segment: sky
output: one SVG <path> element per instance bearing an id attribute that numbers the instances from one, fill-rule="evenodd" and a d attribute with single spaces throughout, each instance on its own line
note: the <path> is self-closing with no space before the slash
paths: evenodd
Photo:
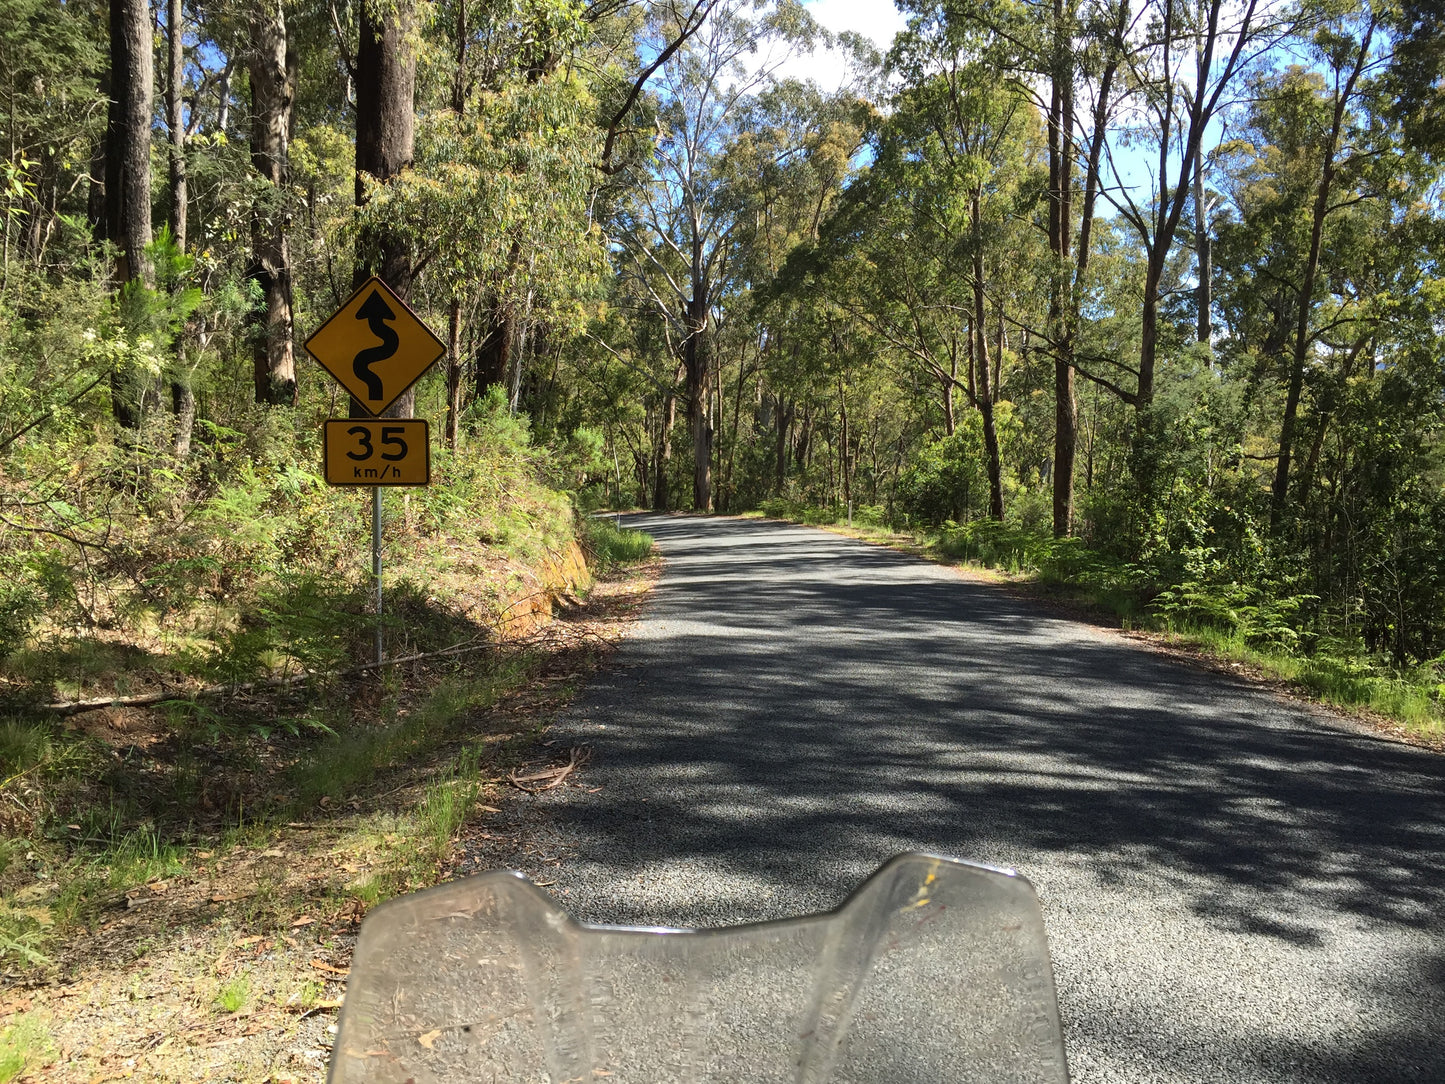
<path id="1" fill-rule="evenodd" d="M 816 20 L 832 32 L 852 31 L 870 38 L 882 52 L 886 52 L 896 33 L 904 28 L 906 21 L 890 0 L 807 0 L 807 7 Z M 814 81 L 825 90 L 836 89 L 846 78 L 845 62 L 841 54 L 820 48 L 812 54 L 803 54 L 793 58 L 784 65 L 780 74 Z"/>

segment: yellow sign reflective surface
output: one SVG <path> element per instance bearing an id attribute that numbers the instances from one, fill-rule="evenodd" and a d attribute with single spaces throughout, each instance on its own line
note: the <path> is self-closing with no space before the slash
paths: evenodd
<path id="1" fill-rule="evenodd" d="M 324 475 L 328 483 L 335 485 L 373 486 L 423 486 L 429 484 L 429 427 L 427 421 L 418 419 L 331 419 L 324 423 Z"/>
<path id="2" fill-rule="evenodd" d="M 399 397 L 445 352 L 445 345 L 381 279 L 372 277 L 324 324 L 305 341 L 306 350 L 369 412 L 378 416 Z"/>

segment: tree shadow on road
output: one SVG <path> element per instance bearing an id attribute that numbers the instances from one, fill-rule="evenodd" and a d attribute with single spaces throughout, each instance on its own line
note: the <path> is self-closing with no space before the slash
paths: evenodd
<path id="1" fill-rule="evenodd" d="M 765 522 L 733 521 L 714 537 L 690 521 L 646 520 L 670 561 L 647 625 L 561 729 L 594 747 L 593 793 L 572 792 L 549 803 L 549 818 L 584 861 L 616 878 L 645 877 L 667 863 L 722 870 L 778 890 L 739 918 L 768 918 L 804 903 L 837 902 L 872 868 L 899 850 L 921 849 L 1029 868 L 1047 854 L 1079 860 L 1098 884 L 1145 894 L 1176 894 L 1204 924 L 1318 951 L 1331 931 L 1363 922 L 1434 937 L 1440 932 L 1445 842 L 1445 759 L 1321 721 L 1264 692 L 1143 649 L 1119 636 L 1063 620 L 992 587 L 886 550 Z M 1415 1032 L 1402 1015 L 1399 1033 L 1362 1036 L 1346 1057 L 1258 1042 L 1251 1057 L 1295 1059 L 1305 1080 L 1364 1080 L 1382 1066 L 1419 1065 L 1424 1079 L 1445 1079 L 1445 1051 L 1435 1033 Z M 681 925 L 708 921 L 705 900 L 672 893 L 654 900 L 576 900 L 578 915 L 612 922 Z M 1440 999 L 1442 960 L 1437 955 L 1381 981 L 1383 997 Z"/>

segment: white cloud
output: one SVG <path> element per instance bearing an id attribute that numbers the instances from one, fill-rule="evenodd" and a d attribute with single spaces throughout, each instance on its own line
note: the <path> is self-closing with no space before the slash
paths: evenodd
<path id="1" fill-rule="evenodd" d="M 850 31 L 871 39 L 881 52 L 887 52 L 895 35 L 905 27 L 907 21 L 890 0 L 808 0 L 809 11 L 822 26 L 835 33 Z M 811 54 L 801 53 L 786 60 L 776 73 L 776 78 L 792 78 L 815 81 L 824 91 L 835 91 L 849 79 L 847 58 L 840 52 L 819 47 Z"/>

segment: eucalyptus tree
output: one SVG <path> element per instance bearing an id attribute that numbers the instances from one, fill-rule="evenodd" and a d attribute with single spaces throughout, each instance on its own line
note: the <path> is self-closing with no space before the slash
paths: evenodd
<path id="1" fill-rule="evenodd" d="M 1220 230 L 1229 272 L 1228 312 L 1232 346 L 1245 364 L 1252 387 L 1277 380 L 1283 397 L 1268 425 L 1276 452 L 1260 459 L 1270 463 L 1270 522 L 1281 528 L 1293 491 L 1305 503 L 1338 393 L 1354 376 L 1371 371 L 1380 348 L 1391 338 L 1380 321 L 1403 294 L 1417 290 L 1390 268 L 1395 237 L 1411 222 L 1410 238 L 1418 245 L 1423 237 L 1415 225 L 1436 171 L 1402 145 L 1402 129 L 1390 120 L 1393 103 L 1383 78 L 1389 52 L 1376 17 L 1365 8 L 1321 22 L 1309 41 L 1310 66 L 1294 65 L 1254 80 L 1251 106 L 1237 137 L 1221 146 L 1218 157 L 1231 217 Z M 1315 435 L 1300 460 L 1300 427 L 1308 406 Z"/>
<path id="2" fill-rule="evenodd" d="M 1373 145 L 1371 125 L 1356 116 L 1357 97 L 1367 91 L 1373 74 L 1382 70 L 1386 62 L 1374 44 L 1380 21 L 1371 4 L 1360 4 L 1352 11 L 1325 20 L 1312 37 L 1316 62 L 1322 67 L 1325 87 L 1323 116 L 1309 118 L 1307 139 L 1317 155 L 1317 177 L 1309 214 L 1309 238 L 1302 269 L 1298 273 L 1294 331 L 1276 465 L 1271 494 L 1271 525 L 1277 527 L 1286 507 L 1298 410 L 1308 356 L 1317 332 L 1312 319 L 1326 220 L 1332 211 L 1341 209 L 1335 203 L 1336 175 L 1356 164 L 1352 159 L 1370 160 L 1383 148 Z"/>
<path id="3" fill-rule="evenodd" d="M 1051 254 L 1048 307 L 1027 329 L 1032 341 L 1052 356 L 1054 413 L 1052 470 L 1053 530 L 1060 537 L 1072 532 L 1074 519 L 1074 463 L 1079 430 L 1075 372 L 1095 380 L 1099 367 L 1098 359 L 1078 355 L 1095 217 L 1103 185 L 1105 150 L 1128 91 L 1120 70 L 1130 50 L 1138 12 L 1130 0 L 1043 0 L 1004 5 L 967 0 L 910 0 L 904 7 L 913 14 L 906 40 L 914 51 L 924 44 L 936 50 L 963 49 L 982 34 L 988 38 L 987 61 L 1010 90 L 1033 104 L 1046 127 L 1048 174 L 1046 197 L 1038 206 Z"/>
<path id="4" fill-rule="evenodd" d="M 289 41 L 284 0 L 253 0 L 249 20 L 248 70 L 251 98 L 249 125 L 251 162 L 260 182 L 251 213 L 251 259 L 247 275 L 258 287 L 264 300 L 256 316 L 254 336 L 254 395 L 257 403 L 292 404 L 297 400 L 291 263 L 286 190 L 290 183 L 290 141 L 296 92 L 296 57 L 294 45 Z"/>
<path id="5" fill-rule="evenodd" d="M 1164 437 L 1151 414 L 1159 355 L 1160 307 L 1176 239 L 1186 207 L 1190 204 L 1199 156 L 1205 151 L 1206 134 L 1250 68 L 1283 42 L 1294 26 L 1295 9 L 1285 0 L 1148 0 L 1141 12 L 1141 22 L 1125 54 L 1134 119 L 1118 140 L 1107 143 L 1105 151 L 1114 182 L 1104 189 L 1121 217 L 1133 227 L 1144 253 L 1145 263 L 1137 369 L 1120 362 L 1117 366 L 1130 376 L 1111 383 L 1113 391 L 1136 409 L 1135 471 L 1146 494 L 1154 484 L 1151 464 Z M 1118 153 L 1125 144 L 1144 148 L 1152 158 L 1146 193 L 1137 196 Z"/>
<path id="6" fill-rule="evenodd" d="M 723 162 L 754 96 L 767 85 L 794 42 L 806 41 L 816 31 L 812 20 L 796 0 L 784 0 L 758 11 L 740 0 L 728 0 L 713 6 L 705 24 L 671 55 L 658 74 L 654 96 L 657 133 L 652 152 L 627 201 L 619 207 L 613 234 L 628 275 L 651 302 L 654 318 L 661 320 L 668 349 L 677 355 L 683 374 L 693 461 L 693 508 L 704 511 L 712 508 L 714 424 L 708 401 L 715 361 L 711 341 L 714 313 L 733 273 L 741 202 L 732 196 Z M 657 22 L 652 31 L 661 42 L 678 39 L 674 17 Z"/>
<path id="7" fill-rule="evenodd" d="M 894 254 L 909 263 L 921 257 L 929 266 L 904 275 L 888 275 L 890 291 L 899 291 L 902 308 L 889 317 L 890 335 L 921 361 L 945 391 L 945 423 L 952 432 L 953 388 L 961 386 L 981 417 L 991 517 L 1004 518 L 1002 457 L 995 416 L 1009 313 L 996 281 L 1006 265 L 1017 265 L 1029 251 L 1026 225 L 1042 192 L 1039 116 L 1030 102 L 1000 83 L 988 36 L 978 27 L 971 33 L 930 39 L 910 32 L 896 42 L 893 58 L 906 83 L 890 119 L 891 141 L 879 150 L 878 179 L 884 190 L 895 187 L 911 206 L 912 225 L 894 238 Z M 967 375 L 959 377 L 960 345 Z"/>
<path id="8" fill-rule="evenodd" d="M 788 460 L 784 451 L 801 396 L 810 415 L 812 400 L 833 399 L 841 433 L 849 433 L 846 388 L 858 366 L 867 364 L 867 350 L 841 350 L 840 343 L 855 343 L 855 322 L 823 296 L 782 297 L 774 287 L 790 253 L 817 244 L 822 223 L 832 211 L 851 178 L 872 108 L 845 89 L 828 94 L 812 83 L 786 80 L 759 96 L 749 109 L 722 165 L 738 222 L 734 276 L 738 285 L 722 309 L 723 322 L 733 327 L 718 351 L 719 421 L 725 418 L 723 384 L 732 388 L 732 427 L 719 441 L 717 463 L 723 474 L 720 508 L 741 491 L 781 490 Z M 749 438 L 742 426 L 744 385 L 755 379 L 758 402 L 752 406 L 760 438 L 772 437 L 773 479 L 749 478 L 737 468 L 740 444 Z M 838 476 L 846 493 L 851 483 L 851 452 L 845 439 L 839 446 Z"/>

